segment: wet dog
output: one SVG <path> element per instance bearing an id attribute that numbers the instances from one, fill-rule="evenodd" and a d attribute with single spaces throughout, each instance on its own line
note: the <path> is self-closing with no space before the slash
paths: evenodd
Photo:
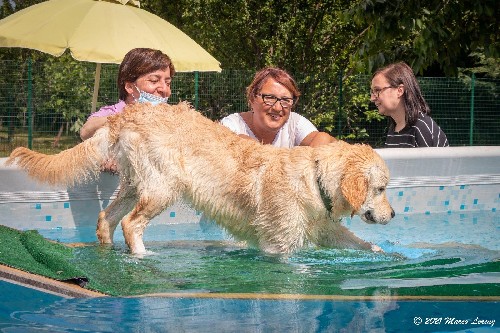
<path id="1" fill-rule="evenodd" d="M 149 221 L 177 200 L 182 199 L 223 227 L 235 237 L 270 253 L 289 253 L 307 244 L 329 247 L 380 250 L 377 246 L 360 239 L 341 224 L 341 216 L 358 215 L 366 222 L 385 224 L 395 215 L 387 199 L 385 190 L 389 180 L 389 172 L 384 160 L 368 145 L 353 145 L 340 141 L 318 147 L 277 148 L 239 137 L 223 126 L 204 117 L 184 102 L 174 106 L 142 104 L 127 106 L 123 113 L 109 118 L 107 124 L 96 132 L 93 137 L 56 155 L 45 155 L 21 147 L 14 150 L 7 163 L 15 162 L 32 177 L 46 183 L 71 185 L 88 180 L 99 173 L 101 165 L 108 159 L 116 159 L 121 179 L 118 197 L 99 214 L 96 234 L 101 243 L 111 243 L 116 226 L 121 222 L 126 243 L 132 253 L 144 253 L 143 232 Z"/>

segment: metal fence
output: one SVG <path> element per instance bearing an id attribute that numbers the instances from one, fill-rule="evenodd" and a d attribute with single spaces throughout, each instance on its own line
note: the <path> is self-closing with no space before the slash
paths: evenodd
<path id="1" fill-rule="evenodd" d="M 0 61 L 0 69 L 3 75 L 0 79 L 0 157 L 7 156 L 16 146 L 27 146 L 39 151 L 54 153 L 79 143 L 78 130 L 90 113 L 95 71 L 95 64 L 61 60 L 33 62 L 29 60 L 24 62 Z M 363 142 L 379 148 L 383 145 L 387 123 L 378 113 L 374 105 L 369 102 L 370 77 L 361 75 L 347 77 L 343 73 L 312 75 L 294 73 L 302 94 L 296 110 L 310 119 L 321 129 L 349 142 Z M 423 77 L 418 78 L 425 97 L 432 111 L 432 116 L 445 132 L 452 146 L 477 145 L 500 145 L 499 88 L 500 80 L 488 79 L 478 79 L 473 76 L 461 78 Z M 170 103 L 186 100 L 190 102 L 203 114 L 215 120 L 234 112 L 242 112 L 248 109 L 245 97 L 245 88 L 250 83 L 254 73 L 249 71 L 233 70 L 224 70 L 220 73 L 202 72 L 176 74 L 173 81 Z M 103 65 L 101 73 L 98 106 L 116 103 L 118 96 L 116 81 L 118 65 Z"/>

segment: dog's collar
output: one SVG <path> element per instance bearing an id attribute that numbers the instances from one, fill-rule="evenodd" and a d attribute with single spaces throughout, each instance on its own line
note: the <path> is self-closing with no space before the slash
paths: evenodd
<path id="1" fill-rule="evenodd" d="M 331 198 L 327 195 L 322 185 L 320 180 L 318 178 L 318 185 L 321 197 L 322 200 L 328 212 L 331 212 L 332 210 L 332 202 Z"/>
<path id="2" fill-rule="evenodd" d="M 322 201 L 326 208 L 328 212 L 331 212 L 333 207 L 332 205 L 332 201 L 331 199 L 326 193 L 321 182 L 319 174 L 318 173 L 317 177 L 318 189 L 319 187 L 320 194 Z M 315 161 L 316 167 L 316 171 L 319 173 L 319 161 L 317 160 Z"/>

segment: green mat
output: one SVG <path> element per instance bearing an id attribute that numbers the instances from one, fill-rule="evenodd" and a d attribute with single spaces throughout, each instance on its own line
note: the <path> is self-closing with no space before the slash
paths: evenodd
<path id="1" fill-rule="evenodd" d="M 43 238 L 37 231 L 31 230 L 22 232 L 5 226 L 0 226 L 0 262 L 5 265 L 31 273 L 40 275 L 58 280 L 77 284 L 84 287 L 88 284 L 88 279 L 83 271 L 81 270 L 71 262 L 74 256 L 73 249 L 62 244 L 51 242 Z"/>
<path id="2" fill-rule="evenodd" d="M 27 272 L 70 283 L 77 284 L 87 289 L 114 296 L 136 295 L 150 291 L 147 281 L 159 273 L 149 265 L 151 260 L 134 258 L 127 254 L 125 250 L 121 251 L 115 248 L 95 245 L 74 248 L 64 244 L 45 239 L 35 230 L 21 231 L 0 225 L 0 263 Z M 155 291 L 171 289 L 173 285 L 165 279 Z"/>
<path id="3" fill-rule="evenodd" d="M 60 281 L 77 284 L 88 289 L 115 296 L 141 293 L 134 284 L 130 284 L 130 280 L 135 276 L 134 271 L 139 270 L 139 272 L 146 273 L 151 270 L 141 268 L 140 262 L 132 262 L 124 260 L 123 256 L 109 248 L 91 246 L 87 249 L 75 248 L 59 243 L 45 239 L 36 230 L 20 231 L 4 226 L 0 226 L 0 263 L 20 270 L 54 279 Z M 104 254 L 105 260 L 100 260 Z"/>

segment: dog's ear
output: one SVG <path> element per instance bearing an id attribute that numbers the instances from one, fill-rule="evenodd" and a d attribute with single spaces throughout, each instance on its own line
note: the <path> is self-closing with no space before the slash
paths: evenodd
<path id="1" fill-rule="evenodd" d="M 357 168 L 349 164 L 345 170 L 345 173 L 341 180 L 341 190 L 343 195 L 351 206 L 352 206 L 353 210 L 352 214 L 353 214 L 360 209 L 366 198 L 368 189 L 368 181 L 363 173 Z"/>

